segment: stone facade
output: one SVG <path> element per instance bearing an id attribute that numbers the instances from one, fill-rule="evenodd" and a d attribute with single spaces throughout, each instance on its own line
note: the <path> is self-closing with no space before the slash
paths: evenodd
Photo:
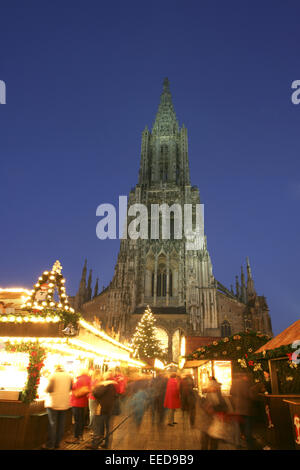
<path id="1" fill-rule="evenodd" d="M 266 300 L 256 294 L 249 261 L 247 258 L 247 283 L 242 268 L 241 279 L 236 278 L 236 292 L 227 289 L 214 278 L 206 237 L 203 238 L 197 249 L 188 249 L 188 241 L 184 236 L 178 239 L 176 231 L 178 214 L 175 210 L 170 212 L 170 237 L 165 240 L 161 228 L 157 238 L 141 239 L 123 238 L 120 243 L 120 249 L 113 278 L 108 287 L 98 295 L 91 296 L 91 273 L 86 287 L 86 262 L 78 292 L 74 300 L 74 306 L 89 318 L 95 316 L 99 318 L 104 328 L 119 332 L 121 338 L 129 340 L 147 305 L 150 306 L 157 319 L 156 326 L 165 332 L 168 342 L 169 359 L 177 359 L 174 344 L 183 335 L 220 337 L 243 331 L 247 328 L 254 328 L 271 335 L 272 329 Z M 151 131 L 146 127 L 142 134 L 141 155 L 138 183 L 128 196 L 128 208 L 135 204 L 143 204 L 151 215 L 152 204 L 180 205 L 184 214 L 184 204 L 191 204 L 193 208 L 201 202 L 198 188 L 191 185 L 190 178 L 187 129 L 179 126 L 173 105 L 169 85 L 169 80 L 165 79 L 157 114 Z M 161 215 L 156 213 L 157 226 L 161 226 Z M 148 224 L 149 235 L 154 223 L 152 217 Z M 192 221 L 195 228 L 196 215 L 194 210 Z M 128 212 L 128 227 L 133 219 Z M 199 226 L 204 234 L 203 219 Z M 196 233 L 193 241 L 197 241 Z"/>

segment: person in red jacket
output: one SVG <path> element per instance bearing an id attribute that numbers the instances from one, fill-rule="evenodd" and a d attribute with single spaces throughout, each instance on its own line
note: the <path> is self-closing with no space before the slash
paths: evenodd
<path id="1" fill-rule="evenodd" d="M 91 391 L 88 396 L 89 416 L 89 429 L 92 430 L 93 428 L 93 421 L 97 407 L 97 402 L 95 398 L 92 393 Z M 100 369 L 95 369 L 92 374 L 91 377 L 91 389 L 95 388 L 98 383 L 101 382 L 102 376 Z"/>
<path id="2" fill-rule="evenodd" d="M 85 420 L 85 410 L 88 405 L 88 395 L 91 390 L 91 378 L 88 374 L 88 370 L 82 370 L 76 380 L 72 387 L 71 403 L 74 420 L 74 440 L 65 442 L 72 443 L 77 443 L 81 440 L 83 440 L 83 435 Z M 81 394 L 78 394 L 80 390 Z"/>
<path id="3" fill-rule="evenodd" d="M 168 425 L 173 426 L 178 423 L 174 422 L 175 416 L 175 410 L 181 408 L 180 393 L 179 394 L 180 383 L 177 377 L 176 373 L 172 373 L 168 381 L 167 386 L 164 403 L 164 407 L 169 409 L 169 421 Z"/>
<path id="4" fill-rule="evenodd" d="M 120 415 L 121 413 L 121 409 L 123 404 L 123 400 L 125 396 L 127 381 L 125 377 L 121 372 L 121 371 L 118 367 L 115 369 L 115 373 L 112 377 L 112 379 L 115 383 L 116 397 L 114 414 L 116 415 Z"/>

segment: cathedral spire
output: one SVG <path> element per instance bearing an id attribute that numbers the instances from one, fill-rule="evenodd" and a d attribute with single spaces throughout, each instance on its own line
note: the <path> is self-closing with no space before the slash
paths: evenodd
<path id="1" fill-rule="evenodd" d="M 173 135 L 179 131 L 179 127 L 175 111 L 172 100 L 172 96 L 170 90 L 170 83 L 168 79 L 169 78 L 165 78 L 163 84 L 163 90 L 161 95 L 158 109 L 152 131 L 154 134 L 165 135 Z"/>
<path id="2" fill-rule="evenodd" d="M 169 79 L 165 78 L 156 117 L 151 132 L 146 126 L 142 133 L 141 152 L 141 156 L 139 174 L 139 186 L 156 186 L 164 184 L 180 186 L 185 186 L 190 185 L 190 177 L 188 155 L 188 137 L 186 127 L 179 128 L 179 124 L 176 115 L 171 96 Z"/>

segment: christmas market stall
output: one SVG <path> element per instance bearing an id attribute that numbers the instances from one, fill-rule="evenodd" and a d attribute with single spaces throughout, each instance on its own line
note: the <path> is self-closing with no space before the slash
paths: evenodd
<path id="1" fill-rule="evenodd" d="M 229 395 L 233 376 L 236 373 L 241 371 L 241 360 L 256 350 L 260 346 L 268 341 L 269 337 L 256 332 L 248 331 L 228 337 L 220 338 L 198 337 L 198 342 L 199 347 L 192 352 L 188 353 L 189 337 L 187 337 L 187 353 L 185 362 L 183 366 L 184 370 L 188 370 L 192 373 L 200 395 L 204 395 L 204 391 L 208 383 L 209 377 L 214 376 L 221 385 L 222 394 Z M 195 345 L 197 341 L 195 336 L 190 343 Z"/>
<path id="2" fill-rule="evenodd" d="M 268 435 L 271 445 L 277 449 L 300 449 L 300 337 L 300 320 L 298 320 L 278 335 L 258 349 L 250 360 L 254 360 L 256 364 L 260 365 L 259 369 L 255 372 L 256 377 L 269 382 L 269 394 L 264 396 L 265 408 L 268 418 Z M 247 365 L 249 368 L 249 360 Z"/>
<path id="3" fill-rule="evenodd" d="M 65 280 L 61 273 L 61 265 L 57 260 L 51 271 L 45 271 L 40 277 L 22 306 L 18 305 L 15 309 L 1 311 L 0 316 L 0 449 L 35 449 L 45 442 L 48 422 L 47 415 L 44 405 L 45 391 L 49 377 L 57 364 L 61 364 L 75 377 L 82 368 L 98 368 L 103 371 L 117 366 L 139 370 L 146 364 L 132 357 L 132 349 L 106 334 L 103 330 L 86 321 L 70 307 L 66 293 Z M 66 424 L 66 432 L 71 425 L 71 409 Z"/>

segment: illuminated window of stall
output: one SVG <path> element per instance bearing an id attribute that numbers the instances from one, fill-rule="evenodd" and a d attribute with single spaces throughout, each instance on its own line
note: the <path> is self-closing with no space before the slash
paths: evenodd
<path id="1" fill-rule="evenodd" d="M 216 379 L 221 385 L 221 389 L 223 393 L 228 394 L 230 391 L 232 381 L 231 362 L 229 361 L 214 361 L 214 374 Z"/>
<path id="2" fill-rule="evenodd" d="M 212 375 L 212 365 L 211 361 L 210 361 L 197 368 L 199 369 L 198 370 L 198 384 L 200 392 L 200 393 L 204 393 L 203 390 L 204 389 L 208 386 L 209 380 L 209 379 Z"/>
<path id="3" fill-rule="evenodd" d="M 29 355 L 26 353 L 11 352 L 7 352 L 3 351 L 0 355 L 0 389 L 5 390 L 22 390 L 26 383 L 28 374 L 27 369 L 29 362 Z"/>

